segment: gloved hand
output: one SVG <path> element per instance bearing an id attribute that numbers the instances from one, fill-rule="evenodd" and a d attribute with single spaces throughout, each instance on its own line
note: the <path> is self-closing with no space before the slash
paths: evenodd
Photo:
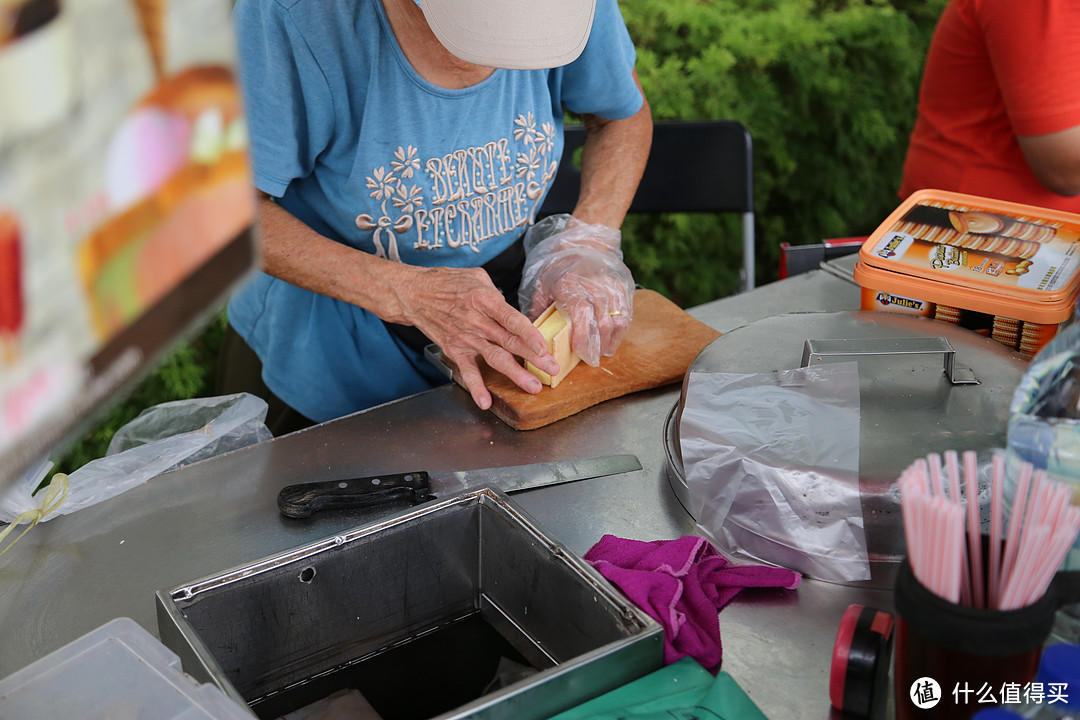
<path id="1" fill-rule="evenodd" d="M 528 230 L 524 239 L 526 258 L 519 294 L 520 308 L 531 319 L 536 319 L 553 301 L 572 326 L 571 347 L 589 366 L 598 367 L 601 356 L 613 356 L 631 323 L 634 286 L 632 274 L 622 260 L 621 231 L 602 225 L 585 223 L 566 213 L 545 218 Z"/>

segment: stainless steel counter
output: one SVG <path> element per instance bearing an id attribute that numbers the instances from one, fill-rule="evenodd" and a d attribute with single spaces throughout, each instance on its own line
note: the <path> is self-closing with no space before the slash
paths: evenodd
<path id="1" fill-rule="evenodd" d="M 520 433 L 474 407 L 463 389 L 446 386 L 169 473 L 103 504 L 38 525 L 0 561 L 0 678 L 114 618 L 127 615 L 157 634 L 153 593 L 349 529 L 371 518 L 370 511 L 327 513 L 304 522 L 281 518 L 274 501 L 280 488 L 291 483 L 392 471 L 466 469 L 627 452 L 639 455 L 644 471 L 520 493 L 513 499 L 567 547 L 582 554 L 605 534 L 644 540 L 669 539 L 695 532 L 695 525 L 668 485 L 663 437 L 664 419 L 679 398 L 678 385 L 612 400 L 542 429 Z M 853 603 L 891 610 L 890 593 L 805 580 L 797 591 L 745 590 L 720 615 L 725 668 L 773 720 L 818 719 L 832 717 L 828 697 L 829 666 L 836 629 L 844 610 Z M 858 288 L 826 272 L 816 271 L 692 309 L 691 314 L 723 332 L 764 317 L 793 311 L 832 311 L 858 308 Z"/>

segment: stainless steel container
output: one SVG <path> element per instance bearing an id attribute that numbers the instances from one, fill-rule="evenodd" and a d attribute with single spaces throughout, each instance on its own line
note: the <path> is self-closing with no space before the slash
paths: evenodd
<path id="1" fill-rule="evenodd" d="M 664 432 L 670 484 L 688 512 L 693 513 L 680 450 L 679 420 L 692 372 L 714 372 L 749 374 L 794 369 L 811 362 L 858 360 L 860 396 L 859 489 L 872 577 L 866 584 L 876 587 L 890 587 L 904 552 L 903 526 L 894 482 L 911 462 L 932 452 L 976 450 L 984 457 L 990 448 L 1004 448 L 1009 405 L 1027 360 L 978 332 L 949 323 L 893 313 L 856 311 L 833 313 L 794 313 L 766 318 L 733 330 L 710 344 L 693 362 L 684 380 L 682 396 L 668 416 Z"/>
<path id="2" fill-rule="evenodd" d="M 383 717 L 498 718 L 546 718 L 661 667 L 663 633 L 659 625 L 621 595 L 590 566 L 543 533 L 528 516 L 497 490 L 485 488 L 431 503 L 340 535 L 157 594 L 160 636 L 183 660 L 187 673 L 213 683 L 250 706 L 261 717 L 275 717 L 342 688 L 366 673 L 376 678 L 371 693 L 395 698 L 381 707 L 368 697 Z M 479 619 L 486 643 L 494 636 L 503 653 L 529 669 L 527 677 L 494 690 L 470 692 L 462 703 L 427 715 L 413 707 L 395 713 L 418 697 L 462 692 L 457 674 L 481 663 L 468 655 L 477 651 L 475 636 L 457 634 L 448 648 L 434 641 Z M 385 664 L 394 653 L 407 659 L 403 668 Z"/>

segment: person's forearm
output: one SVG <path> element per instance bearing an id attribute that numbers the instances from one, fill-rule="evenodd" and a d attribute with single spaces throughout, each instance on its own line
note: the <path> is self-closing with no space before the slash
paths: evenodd
<path id="1" fill-rule="evenodd" d="M 1041 184 L 1052 192 L 1069 197 L 1080 195 L 1080 125 L 1059 132 L 1038 136 L 1018 136 L 1017 139 L 1028 165 Z"/>
<path id="2" fill-rule="evenodd" d="M 636 115 L 620 120 L 609 120 L 592 116 L 583 116 L 587 134 L 582 157 L 581 191 L 573 215 L 586 222 L 620 228 L 635 194 L 647 161 L 651 145 L 653 124 L 650 109 L 646 98 Z"/>
<path id="3" fill-rule="evenodd" d="M 410 272 L 408 267 L 349 247 L 319 234 L 268 198 L 261 196 L 258 208 L 259 232 L 264 271 L 299 287 L 362 307 L 391 322 L 402 322 L 404 317 L 393 288 L 401 285 L 403 273 Z"/>
<path id="4" fill-rule="evenodd" d="M 478 357 L 527 392 L 538 393 L 543 385 L 515 358 L 522 358 L 554 376 L 559 368 L 540 331 L 523 315 L 508 304 L 482 268 L 420 267 L 380 258 L 323 237 L 266 197 L 259 199 L 258 221 L 265 272 L 305 289 L 359 306 L 388 322 L 415 326 L 442 349 L 443 355 L 458 367 L 463 383 L 480 409 L 488 409 L 492 401 L 477 363 Z"/>

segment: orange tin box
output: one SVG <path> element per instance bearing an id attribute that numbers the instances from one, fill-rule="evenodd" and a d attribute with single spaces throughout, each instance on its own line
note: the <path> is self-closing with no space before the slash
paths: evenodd
<path id="1" fill-rule="evenodd" d="M 1071 317 L 1080 292 L 1080 215 L 940 190 L 922 190 L 912 194 L 870 235 L 860 250 L 853 277 L 861 287 L 861 308 L 921 315 L 961 325 L 980 332 L 1030 357 L 1057 333 L 1058 325 Z"/>

